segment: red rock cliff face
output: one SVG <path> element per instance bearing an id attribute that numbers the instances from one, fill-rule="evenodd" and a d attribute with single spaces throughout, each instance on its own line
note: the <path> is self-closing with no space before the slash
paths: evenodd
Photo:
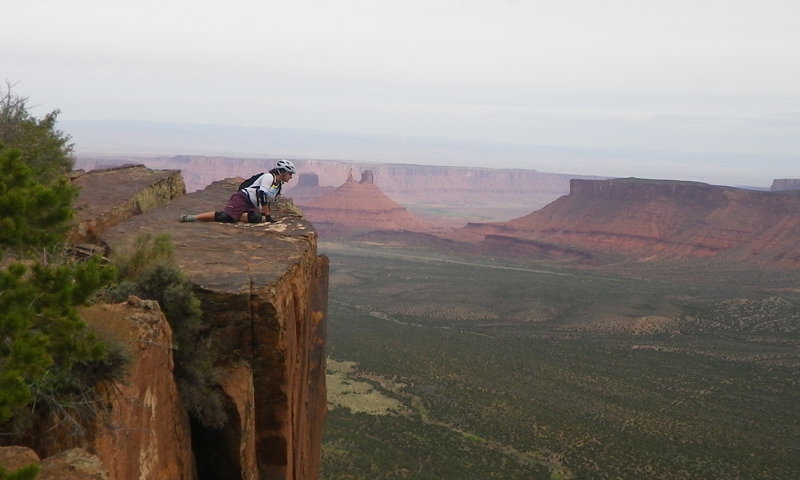
<path id="1" fill-rule="evenodd" d="M 178 170 L 151 170 L 141 165 L 129 165 L 102 170 L 96 170 L 90 173 L 82 172 L 73 172 L 72 183 L 80 188 L 80 194 L 76 203 L 77 220 L 70 236 L 71 241 L 76 242 L 95 241 L 99 231 L 103 231 L 131 217 L 148 211 L 186 193 L 184 181 Z"/>
<path id="2" fill-rule="evenodd" d="M 196 286 L 201 298 L 208 338 L 214 348 L 216 365 L 227 374 L 219 387 L 225 394 L 229 422 L 220 430 L 192 426 L 192 447 L 197 454 L 198 470 L 213 478 L 280 479 L 318 479 L 322 430 L 326 411 L 325 368 L 325 330 L 328 266 L 327 258 L 316 254 L 316 234 L 310 224 L 298 218 L 275 213 L 276 224 L 178 223 L 180 214 L 220 210 L 241 179 L 213 183 L 209 188 L 174 200 L 167 205 L 131 219 L 105 232 L 101 237 L 114 247 L 133 241 L 139 233 L 170 233 L 176 248 L 176 262 Z"/>
<path id="3" fill-rule="evenodd" d="M 157 480 L 166 478 L 190 480 L 196 478 L 192 448 L 189 421 L 173 378 L 172 335 L 170 327 L 156 302 L 139 300 L 133 297 L 125 304 L 113 305 L 95 305 L 82 311 L 80 317 L 106 337 L 123 341 L 133 355 L 127 380 L 103 387 L 108 404 L 108 414 L 99 417 L 92 427 L 90 449 L 101 461 L 108 471 L 110 480 L 142 479 Z"/>
<path id="4" fill-rule="evenodd" d="M 351 176 L 344 184 L 330 192 L 321 196 L 309 204 L 303 206 L 303 211 L 314 224 L 325 235 L 354 234 L 372 231 L 396 231 L 429 232 L 433 230 L 432 225 L 416 217 L 386 195 L 373 183 L 373 175 L 371 171 L 364 171 L 360 182 L 355 182 Z"/>
<path id="5" fill-rule="evenodd" d="M 800 246 L 797 241 L 800 230 L 800 196 L 790 193 L 760 192 L 688 182 L 617 179 L 600 181 L 572 180 L 570 194 L 562 197 L 540 210 L 523 217 L 502 224 L 474 224 L 465 229 L 467 233 L 525 239 L 601 253 L 620 253 L 638 260 L 723 256 L 730 261 L 755 260 L 787 266 L 800 265 Z"/>
<path id="6" fill-rule="evenodd" d="M 103 338 L 123 347 L 131 356 L 126 379 L 99 385 L 101 404 L 95 408 L 96 416 L 87 415 L 62 417 L 61 412 L 53 412 L 50 418 L 37 428 L 35 435 L 26 443 L 44 458 L 42 478 L 67 479 L 99 478 L 113 480 L 158 480 L 162 479 L 195 480 L 196 476 L 189 421 L 173 377 L 172 331 L 157 302 L 131 297 L 128 302 L 117 304 L 98 304 L 80 310 L 81 318 Z M 79 463 L 94 462 L 93 474 L 82 475 L 79 468 L 65 467 L 63 459 L 72 458 L 77 451 L 83 452 Z"/>
<path id="7" fill-rule="evenodd" d="M 37 451 L 15 448 L 0 450 L 0 462 L 10 451 L 16 462 L 36 462 L 41 454 L 44 478 L 135 480 L 193 480 L 197 478 L 313 480 L 319 478 L 322 431 L 326 413 L 325 358 L 328 258 L 317 255 L 317 236 L 309 222 L 275 211 L 276 224 L 178 223 L 180 214 L 217 210 L 223 207 L 241 179 L 230 179 L 188 196 L 176 194 L 184 185 L 176 171 L 154 172 L 138 166 L 107 171 L 92 172 L 78 177 L 83 188 L 79 200 L 82 223 L 92 222 L 92 238 L 78 235 L 77 239 L 102 241 L 114 248 L 125 248 L 141 234 L 169 234 L 176 249 L 176 262 L 195 284 L 202 300 L 207 339 L 214 348 L 212 361 L 222 374 L 218 387 L 223 395 L 228 421 L 221 429 L 208 429 L 190 421 L 173 378 L 172 333 L 157 303 L 134 298 L 120 305 L 98 305 L 81 311 L 82 318 L 104 336 L 126 346 L 132 354 L 129 377 L 120 383 L 100 386 L 106 409 L 79 424 L 57 420 L 26 443 Z M 73 467 L 76 462 L 93 467 L 81 473 Z M 84 432 L 76 437 L 74 427 Z"/>
<path id="8" fill-rule="evenodd" d="M 485 210 L 489 218 L 512 218 L 542 207 L 568 191 L 570 178 L 597 178 L 585 176 L 550 173 L 518 169 L 494 169 L 489 162 L 486 168 L 471 167 L 416 165 L 411 157 L 408 164 L 396 164 L 297 159 L 293 159 L 300 173 L 312 173 L 318 176 L 319 189 L 337 187 L 346 182 L 350 172 L 357 178 L 367 169 L 374 173 L 376 186 L 394 200 L 412 210 L 416 205 L 438 205 L 469 212 L 475 209 Z M 263 159 L 199 156 L 170 156 L 172 157 L 133 158 L 137 163 L 145 163 L 149 168 L 166 169 L 181 169 L 188 193 L 203 188 L 214 181 L 233 176 L 248 177 L 254 173 L 268 170 L 274 167 L 277 158 Z M 299 189 L 294 202 L 304 206 L 319 195 L 310 198 L 311 190 L 300 185 L 299 181 L 285 185 L 284 194 L 294 198 L 293 189 Z M 122 157 L 102 159 L 78 159 L 77 164 L 81 168 L 90 169 L 116 163 L 133 161 Z M 459 222 L 456 226 L 461 226 L 466 222 Z"/>
<path id="9" fill-rule="evenodd" d="M 774 191 L 800 190 L 800 179 L 775 179 L 772 184 L 770 190 Z"/>

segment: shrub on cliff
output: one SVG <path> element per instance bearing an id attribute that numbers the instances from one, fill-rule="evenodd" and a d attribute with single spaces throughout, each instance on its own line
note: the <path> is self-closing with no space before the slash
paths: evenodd
<path id="1" fill-rule="evenodd" d="M 28 465 L 12 472 L 8 471 L 0 465 L 0 480 L 34 480 L 40 471 L 40 467 L 37 465 Z"/>
<path id="2" fill-rule="evenodd" d="M 192 284 L 184 274 L 172 264 L 172 244 L 168 235 L 142 235 L 137 238 L 129 248 L 116 248 L 113 259 L 123 281 L 108 293 L 113 301 L 122 301 L 129 295 L 135 295 L 141 298 L 158 301 L 172 329 L 175 348 L 175 376 L 185 407 L 194 418 L 206 427 L 220 428 L 227 420 L 221 396 L 217 388 L 218 376 L 213 364 L 213 355 L 203 335 L 201 304 Z"/>

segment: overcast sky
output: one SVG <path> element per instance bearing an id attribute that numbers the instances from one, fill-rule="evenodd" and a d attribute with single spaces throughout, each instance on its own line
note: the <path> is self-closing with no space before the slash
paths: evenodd
<path id="1" fill-rule="evenodd" d="M 43 112 L 59 108 L 62 121 L 108 119 L 310 129 L 326 131 L 476 140 L 585 148 L 752 154 L 761 159 L 751 165 L 736 164 L 736 175 L 760 184 L 777 177 L 800 178 L 800 1 L 794 0 L 338 0 L 332 1 L 206 0 L 3 0 L 0 34 L 0 78 L 15 84 L 14 93 L 25 96 Z M 714 155 L 698 167 L 724 178 L 727 166 L 724 156 Z M 654 175 L 644 160 L 628 175 L 663 177 L 663 168 Z M 603 174 L 604 165 L 589 165 L 584 173 Z M 554 170 L 535 163 L 518 167 Z M 689 172 L 675 172 L 674 178 L 690 178 Z"/>

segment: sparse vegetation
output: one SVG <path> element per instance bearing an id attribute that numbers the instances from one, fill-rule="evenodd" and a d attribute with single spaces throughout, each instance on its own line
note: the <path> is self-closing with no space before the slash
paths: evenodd
<path id="1" fill-rule="evenodd" d="M 800 476 L 800 432 L 790 426 L 800 424 L 795 405 L 800 395 L 800 337 L 796 332 L 800 311 L 800 297 L 788 290 L 777 295 L 749 285 L 747 279 L 730 276 L 723 282 L 633 279 L 536 265 L 506 264 L 473 258 L 440 257 L 377 247 L 323 246 L 332 264 L 329 312 L 329 354 L 338 361 L 356 362 L 350 377 L 367 381 L 404 405 L 407 413 L 396 416 L 356 414 L 332 404 L 324 439 L 323 478 L 329 480 L 350 478 L 703 479 L 794 478 Z M 644 318 L 669 318 L 668 329 L 639 329 Z M 460 318 L 452 313 L 467 307 L 474 313 Z M 390 378 L 392 382 L 374 382 L 374 378 Z"/>
<path id="2" fill-rule="evenodd" d="M 12 472 L 8 471 L 0 465 L 0 480 L 34 480 L 38 475 L 40 468 L 36 465 L 28 465 L 30 466 L 25 466 Z"/>
<path id="3" fill-rule="evenodd" d="M 184 404 L 191 415 L 205 427 L 220 428 L 227 419 L 218 387 L 218 375 L 213 363 L 213 356 L 203 334 L 201 302 L 194 292 L 192 283 L 172 263 L 172 244 L 168 235 L 142 235 L 135 240 L 130 248 L 121 247 L 115 250 L 112 261 L 123 274 L 121 283 L 106 293 L 111 301 L 121 301 L 131 295 L 158 302 L 172 328 L 175 347 L 174 357 L 176 362 L 175 375 Z"/>

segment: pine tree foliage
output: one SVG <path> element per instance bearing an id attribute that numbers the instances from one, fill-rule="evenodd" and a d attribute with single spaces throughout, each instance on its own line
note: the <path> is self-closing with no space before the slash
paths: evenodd
<path id="1" fill-rule="evenodd" d="M 78 262 L 58 253 L 74 213 L 72 205 L 77 193 L 66 174 L 72 164 L 68 137 L 55 130 L 56 111 L 39 120 L 28 112 L 27 99 L 12 95 L 9 88 L 0 99 L 0 428 L 16 430 L 21 425 L 30 427 L 34 404 L 36 408 L 51 406 L 62 409 L 75 395 L 84 399 L 100 376 L 108 373 L 109 359 L 106 346 L 93 336 L 77 314 L 76 307 L 87 302 L 92 294 L 115 278 L 115 269 L 96 258 Z"/>
<path id="2" fill-rule="evenodd" d="M 37 173 L 37 179 L 42 183 L 49 186 L 61 175 L 68 173 L 72 168 L 74 161 L 72 157 L 73 149 L 69 136 L 56 129 L 56 123 L 60 111 L 56 110 L 38 118 L 30 113 L 29 98 L 16 95 L 12 92 L 13 85 L 6 81 L 5 91 L 0 93 L 0 143 L 21 153 L 23 162 Z"/>
<path id="3" fill-rule="evenodd" d="M 85 262 L 62 265 L 47 265 L 35 263 L 30 267 L 21 263 L 12 263 L 6 270 L 0 270 L 0 336 L 0 422 L 8 420 L 21 408 L 33 400 L 34 394 L 55 398 L 66 389 L 74 388 L 77 371 L 106 358 L 106 348 L 96 339 L 77 315 L 75 307 L 86 302 L 91 294 L 114 278 L 114 270 L 95 258 Z"/>
<path id="4" fill-rule="evenodd" d="M 30 249 L 53 245 L 63 240 L 74 214 L 72 203 L 77 195 L 77 190 L 64 174 L 55 179 L 50 179 L 50 186 L 40 182 L 32 169 L 24 160 L 19 150 L 0 147 L 0 245 L 5 247 Z"/>

